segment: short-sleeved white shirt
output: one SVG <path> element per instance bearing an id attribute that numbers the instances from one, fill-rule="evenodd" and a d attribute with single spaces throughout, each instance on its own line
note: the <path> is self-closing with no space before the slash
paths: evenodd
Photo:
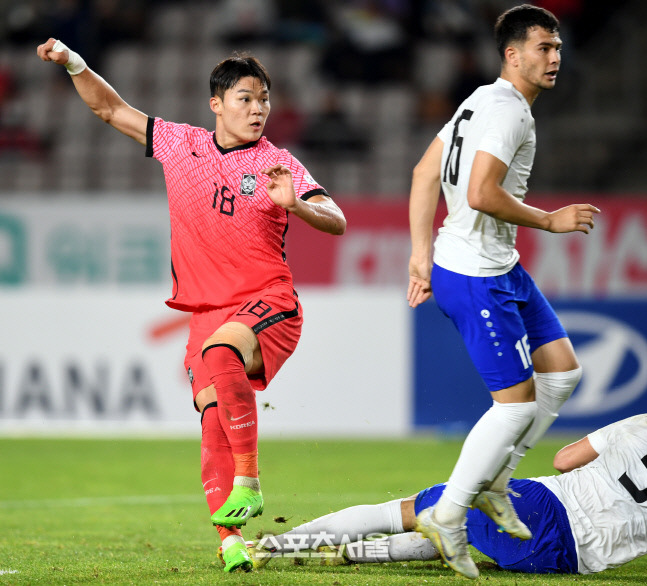
<path id="1" fill-rule="evenodd" d="M 596 431 L 588 436 L 591 445 L 599 455 L 594 461 L 567 474 L 532 479 L 542 483 L 556 495 L 565 507 L 570 523 L 578 554 L 578 571 L 583 574 L 597 572 L 623 564 L 647 553 L 647 414 L 641 414 L 618 422 Z"/>
<path id="2" fill-rule="evenodd" d="M 532 167 L 536 148 L 535 125 L 529 105 L 523 95 L 508 81 L 498 78 L 495 83 L 480 87 L 462 103 L 453 117 L 437 135 L 444 142 L 441 172 L 442 189 L 448 208 L 448 214 L 434 244 L 434 263 L 454 272 L 470 276 L 493 276 L 507 273 L 518 261 L 519 255 L 515 248 L 517 226 L 497 219 L 469 207 L 467 195 L 471 169 L 476 152 L 480 150 L 492 154 L 509 167 L 502 187 L 523 202 L 527 191 L 527 183 Z"/>

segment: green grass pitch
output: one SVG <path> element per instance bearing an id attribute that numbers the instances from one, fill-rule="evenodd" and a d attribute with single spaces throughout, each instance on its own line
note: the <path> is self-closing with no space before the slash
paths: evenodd
<path id="1" fill-rule="evenodd" d="M 291 559 L 274 560 L 266 569 L 248 574 L 225 575 L 214 553 L 220 540 L 211 524 L 201 487 L 199 467 L 200 449 L 198 440 L 46 439 L 4 439 L 0 439 L 0 584 L 226 584 L 299 585 L 303 584 L 346 585 L 410 585 L 467 583 L 438 562 L 425 562 L 323 567 L 314 559 L 297 566 Z M 266 501 L 265 514 L 249 523 L 244 535 L 252 539 L 260 531 L 276 533 L 330 511 L 361 503 L 374 503 L 410 495 L 431 484 L 447 479 L 462 442 L 421 437 L 407 440 L 261 440 L 261 478 Z M 482 567 L 480 582 L 496 585 L 550 584 L 609 585 L 647 584 L 647 556 L 614 570 L 591 576 L 536 576 L 515 574 Z M 522 461 L 517 477 L 550 474 L 553 454 L 561 445 L 578 438 L 550 439 L 545 440 Z M 476 562 L 487 563 L 486 557 L 475 553 Z"/>

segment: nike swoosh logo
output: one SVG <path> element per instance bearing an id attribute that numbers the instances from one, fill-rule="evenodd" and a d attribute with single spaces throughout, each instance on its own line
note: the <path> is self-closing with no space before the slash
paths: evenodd
<path id="1" fill-rule="evenodd" d="M 232 417 L 231 416 L 230 421 L 236 421 L 246 417 L 252 413 L 252 411 L 249 412 L 239 417 Z"/>

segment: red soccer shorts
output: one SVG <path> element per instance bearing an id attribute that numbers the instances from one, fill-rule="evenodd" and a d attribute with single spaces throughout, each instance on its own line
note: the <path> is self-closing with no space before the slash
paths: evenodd
<path id="1" fill-rule="evenodd" d="M 204 341 L 225 323 L 233 321 L 247 324 L 258 336 L 263 362 L 263 371 L 247 376 L 254 390 L 264 390 L 296 348 L 301 334 L 303 321 L 302 310 L 295 292 L 290 285 L 279 284 L 267 288 L 237 307 L 229 307 L 212 310 L 193 312 L 190 322 L 190 331 L 184 363 L 191 383 L 194 399 L 199 392 L 211 384 L 210 377 L 202 361 L 202 348 Z"/>

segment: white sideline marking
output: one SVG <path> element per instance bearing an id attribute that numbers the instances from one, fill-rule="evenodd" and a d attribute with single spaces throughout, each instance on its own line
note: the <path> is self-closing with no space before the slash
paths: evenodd
<path id="1" fill-rule="evenodd" d="M 0 570 L 0 575 L 9 574 L 16 574 L 20 572 L 16 570 L 15 570 Z"/>
<path id="2" fill-rule="evenodd" d="M 203 494 L 193 495 L 151 495 L 108 497 L 87 497 L 71 499 L 44 499 L 22 500 L 10 500 L 0 501 L 0 509 L 11 510 L 18 509 L 63 508 L 130 505 L 156 505 L 205 503 L 205 498 Z M 345 493 L 340 503 L 340 508 L 358 503 L 373 502 L 382 502 L 396 498 L 404 498 L 400 495 L 396 496 L 391 494 L 363 492 L 365 493 Z M 316 504 L 321 501 L 321 497 L 313 494 L 300 496 L 299 500 L 304 504 Z"/>
<path id="3" fill-rule="evenodd" d="M 160 505 L 180 503 L 193 503 L 204 502 L 204 495 L 196 494 L 198 495 L 156 495 L 134 496 L 110 497 L 93 497 L 70 499 L 14 500 L 0 501 L 0 509 L 21 509 L 44 508 L 65 508 L 98 506 L 115 505 Z"/>

